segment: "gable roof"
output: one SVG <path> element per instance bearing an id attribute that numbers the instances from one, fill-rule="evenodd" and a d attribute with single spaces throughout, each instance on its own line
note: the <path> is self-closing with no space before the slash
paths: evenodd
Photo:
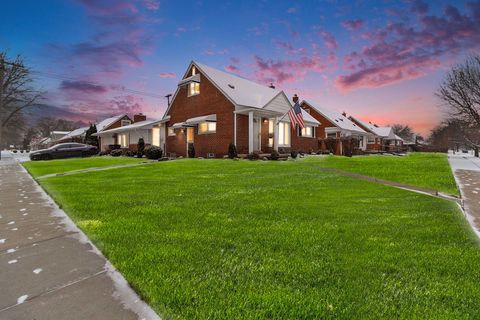
<path id="1" fill-rule="evenodd" d="M 61 141 L 76 137 L 82 136 L 86 134 L 84 133 L 90 128 L 88 127 L 82 127 L 71 131 L 61 138 L 56 141 Z"/>
<path id="2" fill-rule="evenodd" d="M 344 130 L 365 134 L 366 132 L 361 128 L 345 116 L 338 112 L 316 107 L 304 100 L 300 103 L 307 105 L 322 115 L 326 118 L 337 127 Z"/>
<path id="3" fill-rule="evenodd" d="M 194 61 L 192 62 L 197 68 L 203 74 L 219 88 L 234 104 L 249 107 L 262 108 L 280 93 L 282 91 L 271 88 L 268 86 L 259 84 L 250 80 L 219 70 Z"/>
<path id="4" fill-rule="evenodd" d="M 119 120 L 125 116 L 127 116 L 127 114 L 122 114 L 120 115 L 114 116 L 103 120 L 99 122 L 96 124 L 97 132 L 100 132 L 105 130 L 114 123 Z"/>
<path id="5" fill-rule="evenodd" d="M 140 129 L 149 129 L 153 127 L 156 124 L 167 121 L 167 119 L 164 120 L 160 119 L 155 119 L 153 120 L 147 120 L 141 121 L 128 125 L 115 128 L 102 131 L 103 132 L 99 132 L 92 134 L 95 136 L 99 136 L 104 134 L 122 132 Z"/>
<path id="6" fill-rule="evenodd" d="M 357 122 L 361 125 L 365 127 L 371 132 L 380 137 L 386 138 L 395 139 L 395 135 L 392 127 L 381 127 L 371 123 L 372 122 L 366 122 L 352 116 L 349 117 L 353 119 L 353 120 Z"/>

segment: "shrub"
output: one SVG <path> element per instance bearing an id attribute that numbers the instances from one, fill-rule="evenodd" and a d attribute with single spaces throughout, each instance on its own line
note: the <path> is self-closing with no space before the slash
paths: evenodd
<path id="1" fill-rule="evenodd" d="M 145 147 L 145 143 L 143 138 L 139 138 L 137 145 L 137 156 L 138 158 L 142 158 L 144 153 Z"/>
<path id="2" fill-rule="evenodd" d="M 148 159 L 155 160 L 162 158 L 162 156 L 163 152 L 161 148 L 154 146 L 147 146 L 144 151 L 145 155 Z"/>
<path id="3" fill-rule="evenodd" d="M 195 149 L 193 144 L 189 144 L 188 147 L 188 157 L 190 158 L 194 158 L 195 156 Z"/>
<path id="4" fill-rule="evenodd" d="M 249 154 L 248 154 L 247 158 L 250 160 L 258 160 L 260 159 L 260 155 L 258 151 L 254 151 L 252 152 Z"/>
<path id="5" fill-rule="evenodd" d="M 137 154 L 133 151 L 128 149 L 123 149 L 122 152 L 122 156 L 132 157 L 136 155 Z"/>
<path id="6" fill-rule="evenodd" d="M 273 150 L 271 154 L 271 160 L 278 160 L 280 156 L 279 152 L 275 150 Z"/>
<path id="7" fill-rule="evenodd" d="M 232 159 L 237 157 L 237 152 L 235 144 L 231 143 L 230 143 L 228 147 L 228 156 L 231 160 Z"/>
<path id="8" fill-rule="evenodd" d="M 292 151 L 291 152 L 291 156 L 294 160 L 295 159 L 298 157 L 298 152 L 294 150 Z"/>
<path id="9" fill-rule="evenodd" d="M 19 151 L 17 150 L 13 150 L 13 153 L 17 153 Z"/>
<path id="10" fill-rule="evenodd" d="M 100 151 L 98 154 L 98 156 L 105 156 L 109 154 L 109 152 L 107 151 Z"/>
<path id="11" fill-rule="evenodd" d="M 112 150 L 110 153 L 111 156 L 114 157 L 118 157 L 122 155 L 123 151 L 120 149 L 114 149 L 116 150 Z"/>

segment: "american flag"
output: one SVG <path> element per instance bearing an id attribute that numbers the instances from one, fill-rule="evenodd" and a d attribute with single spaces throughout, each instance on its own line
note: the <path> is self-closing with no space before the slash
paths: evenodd
<path id="1" fill-rule="evenodd" d="M 289 110 L 288 115 L 290 119 L 291 123 L 293 129 L 295 129 L 297 124 L 301 129 L 305 128 L 305 125 L 302 113 L 302 110 L 297 101 L 294 106 Z"/>

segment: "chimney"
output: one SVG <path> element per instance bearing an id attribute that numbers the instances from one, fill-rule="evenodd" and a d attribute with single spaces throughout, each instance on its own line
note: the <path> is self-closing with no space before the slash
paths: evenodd
<path id="1" fill-rule="evenodd" d="M 294 103 L 298 103 L 299 99 L 297 95 L 298 94 L 294 94 L 293 98 L 292 99 Z"/>
<path id="2" fill-rule="evenodd" d="M 341 114 L 345 117 L 347 116 L 347 115 L 345 111 Z"/>
<path id="3" fill-rule="evenodd" d="M 141 113 L 137 114 L 135 114 L 134 117 L 133 122 L 135 123 L 139 122 L 144 121 L 146 120 L 146 116 Z"/>
<path id="4" fill-rule="evenodd" d="M 269 87 L 273 89 L 275 89 L 275 85 L 274 87 L 273 83 L 270 83 Z"/>

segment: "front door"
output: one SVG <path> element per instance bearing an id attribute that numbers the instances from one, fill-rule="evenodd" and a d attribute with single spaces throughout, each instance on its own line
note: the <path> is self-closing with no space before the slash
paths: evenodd
<path id="1" fill-rule="evenodd" d="M 188 127 L 186 130 L 186 141 L 187 157 L 190 157 L 189 149 L 192 148 L 193 148 L 194 142 L 194 128 L 192 127 Z M 195 156 L 194 154 L 193 157 Z"/>
<path id="2" fill-rule="evenodd" d="M 261 149 L 261 119 L 255 118 L 253 120 L 253 150 L 256 151 L 260 151 Z"/>

